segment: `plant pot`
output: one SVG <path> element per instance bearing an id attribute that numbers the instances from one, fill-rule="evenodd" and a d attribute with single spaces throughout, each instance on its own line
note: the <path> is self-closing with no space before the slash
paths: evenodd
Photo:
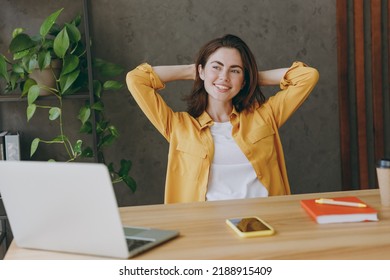
<path id="1" fill-rule="evenodd" d="M 52 60 L 51 65 L 51 67 L 48 67 L 42 70 L 42 71 L 38 68 L 34 69 L 29 75 L 30 78 L 34 79 L 41 88 L 40 91 L 40 95 L 42 96 L 46 96 L 51 94 L 51 92 L 41 87 L 56 88 L 56 81 L 58 78 L 61 72 L 62 64 L 60 60 L 56 59 L 57 60 Z"/>

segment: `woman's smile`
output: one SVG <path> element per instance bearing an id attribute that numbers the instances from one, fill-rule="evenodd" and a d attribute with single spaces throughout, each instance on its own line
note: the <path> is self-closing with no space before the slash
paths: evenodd
<path id="1" fill-rule="evenodd" d="M 231 87 L 227 85 L 221 84 L 214 84 L 214 85 L 219 91 L 224 92 L 225 92 L 231 89 Z"/>

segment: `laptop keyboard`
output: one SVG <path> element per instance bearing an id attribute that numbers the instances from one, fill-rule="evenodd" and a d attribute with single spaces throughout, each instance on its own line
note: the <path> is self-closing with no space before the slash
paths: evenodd
<path id="1" fill-rule="evenodd" d="M 146 244 L 153 242 L 154 241 L 148 240 L 131 239 L 126 239 L 127 241 L 128 250 L 131 251 L 140 247 Z"/>

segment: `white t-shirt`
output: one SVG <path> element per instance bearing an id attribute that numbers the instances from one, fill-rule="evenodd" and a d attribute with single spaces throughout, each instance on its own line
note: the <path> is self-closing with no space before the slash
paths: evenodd
<path id="1" fill-rule="evenodd" d="M 264 197 L 268 196 L 268 191 L 258 179 L 254 170 L 251 164 L 234 140 L 232 136 L 232 124 L 228 122 L 219 123 L 215 122 L 211 127 L 211 133 L 213 137 L 215 150 L 214 157 L 211 167 L 208 185 L 208 190 L 206 194 L 206 200 L 221 200 L 260 197 Z"/>

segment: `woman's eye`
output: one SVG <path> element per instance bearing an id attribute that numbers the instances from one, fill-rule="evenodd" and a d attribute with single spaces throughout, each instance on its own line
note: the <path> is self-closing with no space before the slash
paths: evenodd
<path id="1" fill-rule="evenodd" d="M 230 72 L 237 74 L 240 74 L 241 73 L 240 70 L 236 69 L 234 69 Z"/>
<path id="2" fill-rule="evenodd" d="M 214 69 L 219 70 L 220 70 L 220 66 L 214 65 L 216 66 L 213 66 Z"/>

